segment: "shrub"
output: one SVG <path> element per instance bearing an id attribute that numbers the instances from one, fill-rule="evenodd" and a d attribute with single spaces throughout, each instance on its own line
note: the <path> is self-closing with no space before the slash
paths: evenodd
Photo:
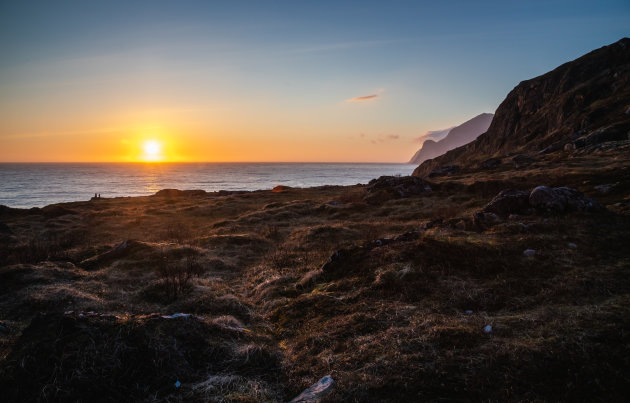
<path id="1" fill-rule="evenodd" d="M 157 274 L 161 281 L 169 296 L 174 299 L 190 289 L 191 281 L 193 277 L 198 277 L 205 272 L 205 268 L 200 264 L 197 258 L 194 254 L 188 254 L 183 260 L 172 262 L 163 254 L 157 267 Z"/>

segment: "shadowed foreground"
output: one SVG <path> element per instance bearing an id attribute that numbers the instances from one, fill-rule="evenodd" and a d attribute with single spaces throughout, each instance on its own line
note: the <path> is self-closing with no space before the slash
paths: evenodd
<path id="1" fill-rule="evenodd" d="M 102 199 L 23 210 L 0 207 L 0 386 L 7 401 L 110 401 L 133 400 L 182 401 L 288 401 L 327 374 L 334 378 L 334 388 L 323 401 L 502 400 L 554 400 L 623 401 L 630 387 L 627 370 L 630 366 L 630 249 L 630 191 L 627 153 L 620 151 L 591 158 L 554 156 L 519 169 L 502 165 L 423 181 L 418 178 L 390 178 L 367 186 L 284 189 L 246 193 L 162 191 L 151 197 Z M 478 213 L 499 191 L 511 188 L 528 192 L 538 185 L 575 187 L 605 208 L 558 211 L 531 208 L 480 217 Z"/>

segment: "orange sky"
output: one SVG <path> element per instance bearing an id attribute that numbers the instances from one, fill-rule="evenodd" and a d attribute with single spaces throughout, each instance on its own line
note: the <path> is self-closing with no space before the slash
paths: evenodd
<path id="1" fill-rule="evenodd" d="M 616 41 L 628 32 L 629 2 L 615 2 L 607 7 L 587 1 L 485 2 L 403 2 L 393 5 L 386 2 L 268 2 L 252 1 L 226 2 L 191 1 L 184 4 L 168 1 L 62 1 L 49 2 L 3 2 L 0 11 L 0 162 L 146 161 L 142 145 L 148 140 L 160 141 L 164 161 L 407 162 L 420 146 L 425 132 L 458 125 L 483 112 L 492 113 L 517 82 L 536 76 L 600 46 Z"/>

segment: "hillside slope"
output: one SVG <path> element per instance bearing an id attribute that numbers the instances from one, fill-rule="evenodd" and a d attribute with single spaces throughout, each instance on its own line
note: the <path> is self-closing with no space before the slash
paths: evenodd
<path id="1" fill-rule="evenodd" d="M 481 135 L 473 142 L 450 151 L 444 155 L 425 162 L 414 171 L 414 175 L 424 177 L 440 167 L 449 166 L 471 167 L 489 158 L 512 156 L 519 153 L 529 156 L 559 152 L 588 153 L 602 148 L 621 145 L 607 144 L 611 142 L 627 141 L 630 127 L 630 38 L 624 38 L 617 42 L 593 51 L 571 62 L 564 64 L 544 75 L 522 82 L 512 90 L 498 108 L 487 132 Z"/>

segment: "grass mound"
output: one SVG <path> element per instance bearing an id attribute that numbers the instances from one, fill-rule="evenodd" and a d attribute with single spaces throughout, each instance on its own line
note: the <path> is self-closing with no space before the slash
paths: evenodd
<path id="1" fill-rule="evenodd" d="M 36 316 L 24 331 L 7 359 L 8 364 L 4 369 L 3 386 L 5 401 L 77 401 L 182 400 L 203 391 L 197 384 L 207 382 L 209 377 L 226 374 L 245 378 L 252 382 L 264 382 L 271 396 L 282 392 L 272 375 L 278 368 L 277 354 L 249 332 L 211 322 L 207 322 L 195 317 L 164 318 L 159 315 L 134 316 L 121 318 L 110 315 L 88 314 L 46 314 Z M 229 386 L 223 392 L 230 393 Z"/>

